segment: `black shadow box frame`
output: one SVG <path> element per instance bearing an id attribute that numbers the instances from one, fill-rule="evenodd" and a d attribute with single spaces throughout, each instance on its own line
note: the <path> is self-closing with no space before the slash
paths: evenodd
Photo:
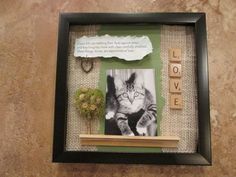
<path id="1" fill-rule="evenodd" d="M 59 25 L 58 44 L 57 63 L 56 82 L 55 105 L 54 135 L 53 140 L 53 153 L 52 162 L 70 163 L 115 163 L 126 164 L 130 163 L 137 164 L 155 164 L 178 165 L 212 165 L 211 148 L 210 112 L 209 109 L 209 94 L 208 71 L 207 46 L 206 25 L 206 18 L 204 13 L 155 13 L 133 14 L 105 13 L 62 13 L 60 16 Z M 84 25 L 107 24 L 136 24 L 138 23 L 151 24 L 184 25 L 189 25 L 194 27 L 197 64 L 197 79 L 198 101 L 198 124 L 199 128 L 198 136 L 199 136 L 196 153 L 123 153 L 101 152 L 67 151 L 65 149 L 67 119 L 66 115 L 67 111 L 68 92 L 67 87 L 67 60 L 69 40 L 69 30 L 72 25 Z"/>

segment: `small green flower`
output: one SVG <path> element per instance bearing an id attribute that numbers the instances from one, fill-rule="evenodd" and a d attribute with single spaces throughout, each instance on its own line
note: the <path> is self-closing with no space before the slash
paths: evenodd
<path id="1" fill-rule="evenodd" d="M 82 101 L 85 99 L 85 94 L 80 94 L 79 96 L 79 100 Z"/>
<path id="2" fill-rule="evenodd" d="M 98 104 L 98 106 L 101 102 L 101 98 L 100 97 L 96 99 L 96 104 Z"/>
<path id="3" fill-rule="evenodd" d="M 82 106 L 83 109 L 87 109 L 89 105 L 87 104 L 89 103 L 83 103 Z"/>
<path id="4" fill-rule="evenodd" d="M 90 104 L 90 109 L 91 111 L 95 111 L 97 108 L 97 106 L 93 104 L 91 106 Z"/>

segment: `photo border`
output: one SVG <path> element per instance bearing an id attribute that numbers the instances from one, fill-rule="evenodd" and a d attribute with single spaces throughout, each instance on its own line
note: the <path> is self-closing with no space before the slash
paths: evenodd
<path id="1" fill-rule="evenodd" d="M 209 104 L 209 91 L 208 70 L 207 47 L 206 20 L 205 13 L 138 13 L 134 14 L 118 13 L 61 13 L 59 21 L 58 43 L 57 62 L 56 80 L 55 101 L 55 113 L 54 124 L 53 149 L 52 162 L 73 163 L 101 163 L 140 164 L 185 165 L 212 165 L 211 140 L 210 113 Z M 75 25 L 123 24 L 139 24 L 137 23 L 148 24 L 173 25 L 186 25 L 194 27 L 195 40 L 197 63 L 197 71 L 198 118 L 198 136 L 197 153 L 123 153 L 105 152 L 71 151 L 66 151 L 65 147 L 66 145 L 67 119 L 68 94 L 67 81 L 68 51 L 70 26 Z"/>

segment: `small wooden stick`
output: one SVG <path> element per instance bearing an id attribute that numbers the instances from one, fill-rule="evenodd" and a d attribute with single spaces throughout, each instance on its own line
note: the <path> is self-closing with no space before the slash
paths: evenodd
<path id="1" fill-rule="evenodd" d="M 80 137 L 80 141 L 81 145 L 101 146 L 117 146 L 136 147 L 177 147 L 180 138 L 176 136 L 158 136 L 154 137 L 142 136 L 129 136 L 109 135 L 94 135 L 82 134 L 78 137 Z"/>

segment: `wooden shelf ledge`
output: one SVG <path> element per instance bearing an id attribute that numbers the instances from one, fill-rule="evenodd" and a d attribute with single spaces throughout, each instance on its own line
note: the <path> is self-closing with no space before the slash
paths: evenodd
<path id="1" fill-rule="evenodd" d="M 78 137 L 80 137 L 80 144 L 82 145 L 101 146 L 117 146 L 136 147 L 177 147 L 180 138 L 176 136 L 158 136 L 154 137 L 142 136 L 129 136 L 109 135 L 89 134 L 82 134 Z"/>

